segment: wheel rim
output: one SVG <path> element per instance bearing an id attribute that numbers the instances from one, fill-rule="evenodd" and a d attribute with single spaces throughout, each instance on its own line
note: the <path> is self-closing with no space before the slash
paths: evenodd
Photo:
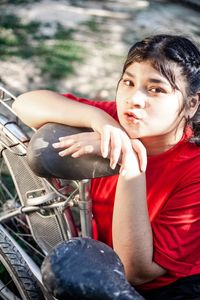
<path id="1" fill-rule="evenodd" d="M 16 286 L 15 282 L 16 281 L 13 276 L 13 279 L 10 274 L 13 274 L 9 268 L 5 260 L 1 257 L 0 270 L 0 295 L 1 299 L 6 300 L 18 300 L 25 299 L 25 297 L 19 286 L 17 288 L 17 284 Z"/>

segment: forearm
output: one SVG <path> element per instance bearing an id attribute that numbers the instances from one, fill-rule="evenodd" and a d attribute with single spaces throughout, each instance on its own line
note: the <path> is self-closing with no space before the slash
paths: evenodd
<path id="1" fill-rule="evenodd" d="M 129 172 L 124 176 L 119 176 L 118 184 L 116 194 L 113 217 L 113 243 L 114 249 L 121 259 L 124 265 L 127 278 L 134 285 L 141 284 L 150 281 L 159 276 L 165 273 L 164 269 L 155 263 L 153 261 L 153 240 L 151 227 L 149 219 L 146 197 L 146 184 L 145 173 L 140 173 L 139 168 L 138 170 Z"/>
<path id="2" fill-rule="evenodd" d="M 81 127 L 93 127 L 92 123 L 94 119 L 98 119 L 100 116 L 104 117 L 106 123 L 106 118 L 112 119 L 108 114 L 97 108 L 92 106 L 74 101 L 52 91 L 41 90 L 37 91 L 30 92 L 20 95 L 14 103 L 13 108 L 22 121 L 26 124 L 31 127 L 38 128 L 44 124 L 50 122 L 65 124 L 70 126 Z"/>

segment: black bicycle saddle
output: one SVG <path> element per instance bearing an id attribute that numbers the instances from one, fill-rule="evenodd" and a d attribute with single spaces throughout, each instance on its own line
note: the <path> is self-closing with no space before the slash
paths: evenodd
<path id="1" fill-rule="evenodd" d="M 74 238 L 67 241 L 65 241 L 56 246 L 44 259 L 41 270 L 42 274 L 43 282 L 48 292 L 59 300 L 145 300 L 128 282 L 125 277 L 124 268 L 119 257 L 110 247 L 103 243 L 89 238 Z"/>
<path id="2" fill-rule="evenodd" d="M 114 170 L 110 169 L 109 160 L 99 156 L 95 155 L 88 154 L 80 157 L 81 158 L 72 158 L 69 154 L 69 156 L 62 157 L 58 155 L 58 150 L 53 148 L 52 144 L 59 141 L 59 137 L 71 135 L 92 130 L 88 128 L 80 128 L 67 126 L 62 124 L 54 123 L 48 123 L 44 125 L 34 133 L 31 139 L 27 150 L 27 154 L 28 162 L 30 167 L 36 175 L 47 178 L 54 177 L 72 180 L 90 179 L 93 178 L 109 176 L 114 175 L 119 173 L 119 165 Z"/>

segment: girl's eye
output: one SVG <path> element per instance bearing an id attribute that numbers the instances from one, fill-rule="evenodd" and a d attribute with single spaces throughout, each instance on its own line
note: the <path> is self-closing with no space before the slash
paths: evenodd
<path id="1" fill-rule="evenodd" d="M 124 85 L 129 86 L 134 86 L 134 84 L 131 80 L 127 79 L 123 79 L 123 81 Z"/>
<path id="2" fill-rule="evenodd" d="M 156 88 L 150 88 L 149 91 L 155 93 L 165 93 L 165 90 L 161 88 L 157 87 L 158 88 L 154 87 Z"/>

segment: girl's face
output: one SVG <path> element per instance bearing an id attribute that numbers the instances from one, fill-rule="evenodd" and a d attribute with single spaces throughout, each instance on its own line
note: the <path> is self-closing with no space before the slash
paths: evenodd
<path id="1" fill-rule="evenodd" d="M 118 115 L 120 123 L 127 133 L 130 138 L 139 138 L 147 146 L 153 141 L 157 141 L 157 144 L 162 143 L 169 145 L 172 145 L 180 139 L 183 133 L 186 118 L 188 114 L 184 105 L 184 101 L 182 93 L 178 90 L 174 90 L 168 80 L 155 69 L 150 62 L 147 61 L 143 62 L 135 62 L 128 67 L 123 75 L 118 87 L 116 99 Z M 184 84 L 180 80 L 181 88 L 182 90 Z M 179 86 L 179 81 L 175 83 Z"/>

